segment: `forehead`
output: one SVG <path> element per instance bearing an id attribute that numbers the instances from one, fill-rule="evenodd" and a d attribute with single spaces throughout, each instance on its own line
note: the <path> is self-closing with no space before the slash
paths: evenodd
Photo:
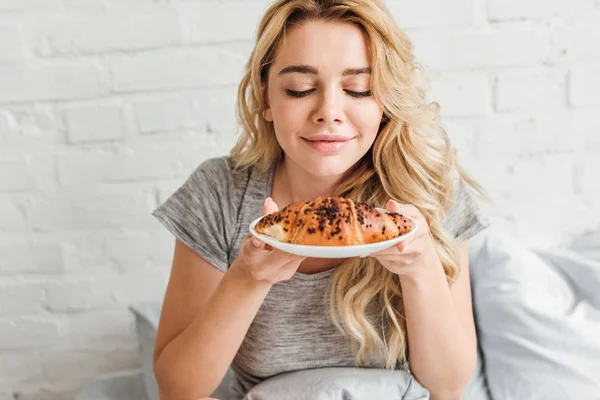
<path id="1" fill-rule="evenodd" d="M 308 65 L 316 67 L 320 73 L 339 74 L 346 68 L 359 68 L 371 66 L 366 36 L 360 28 L 350 23 L 339 21 L 307 21 L 288 30 L 278 49 L 273 65 L 276 73 L 283 68 L 289 65 Z"/>

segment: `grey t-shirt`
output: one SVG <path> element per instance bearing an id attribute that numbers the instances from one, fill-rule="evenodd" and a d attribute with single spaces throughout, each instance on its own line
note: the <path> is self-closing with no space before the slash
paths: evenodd
<path id="1" fill-rule="evenodd" d="M 234 399 L 240 399 L 255 385 L 267 378 L 280 373 L 302 369 L 328 367 L 353 367 L 354 363 L 351 346 L 333 324 L 329 312 L 329 297 L 328 283 L 336 268 L 312 274 L 297 273 L 289 280 L 273 285 L 251 325 L 232 363 L 234 378 L 232 387 Z M 153 213 L 175 236 L 208 262 L 221 271 L 225 272 L 237 256 L 250 223 L 261 215 L 264 201 L 270 195 L 273 182 L 274 168 L 266 175 L 260 176 L 252 169 L 234 172 L 232 162 L 228 155 L 203 161 L 182 186 Z M 447 216 L 445 227 L 460 242 L 473 236 L 488 226 L 489 221 L 480 209 L 468 187 L 460 179 L 457 183 L 455 204 Z M 373 355 L 366 367 L 384 368 L 383 359 Z"/>

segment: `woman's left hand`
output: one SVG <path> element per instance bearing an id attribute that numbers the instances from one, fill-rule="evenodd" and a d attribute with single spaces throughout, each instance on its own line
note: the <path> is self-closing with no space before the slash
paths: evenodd
<path id="1" fill-rule="evenodd" d="M 432 260 L 438 260 L 438 257 L 430 237 L 428 224 L 425 218 L 415 206 L 408 204 L 401 204 L 391 199 L 386 205 L 386 210 L 398 213 L 411 218 L 415 220 L 417 225 L 417 232 L 406 239 L 391 247 L 369 255 L 375 258 L 387 269 L 392 272 L 401 276 L 413 276 L 423 272 L 427 268 L 433 267 Z"/>

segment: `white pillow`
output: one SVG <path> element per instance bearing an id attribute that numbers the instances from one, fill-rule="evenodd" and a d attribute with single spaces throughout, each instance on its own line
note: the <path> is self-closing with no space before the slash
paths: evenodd
<path id="1" fill-rule="evenodd" d="M 562 250 L 550 252 L 530 251 L 507 236 L 496 233 L 488 233 L 479 251 L 471 261 L 473 298 L 480 343 L 482 349 L 487 380 L 493 398 L 502 400 L 573 399 L 600 399 L 600 270 L 600 260 L 595 261 L 586 257 L 583 251 Z"/>
<path id="2" fill-rule="evenodd" d="M 415 380 L 413 376 L 405 371 L 363 368 L 337 367 L 299 370 L 280 374 L 263 381 L 252 388 L 245 396 L 243 400 L 281 400 L 285 399 L 304 400 L 368 400 L 375 399 L 398 400 L 430 400 L 429 392 Z"/>

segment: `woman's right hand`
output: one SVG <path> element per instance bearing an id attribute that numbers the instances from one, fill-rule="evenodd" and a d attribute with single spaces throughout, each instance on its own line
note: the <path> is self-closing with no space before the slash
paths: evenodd
<path id="1" fill-rule="evenodd" d="M 242 242 L 239 254 L 236 260 L 239 262 L 238 267 L 250 277 L 254 280 L 265 282 L 272 284 L 290 279 L 294 274 L 302 261 L 308 257 L 290 254 L 274 248 L 261 241 L 250 234 L 248 234 Z M 279 210 L 277 204 L 270 197 L 265 201 L 262 216 L 275 212 Z"/>

